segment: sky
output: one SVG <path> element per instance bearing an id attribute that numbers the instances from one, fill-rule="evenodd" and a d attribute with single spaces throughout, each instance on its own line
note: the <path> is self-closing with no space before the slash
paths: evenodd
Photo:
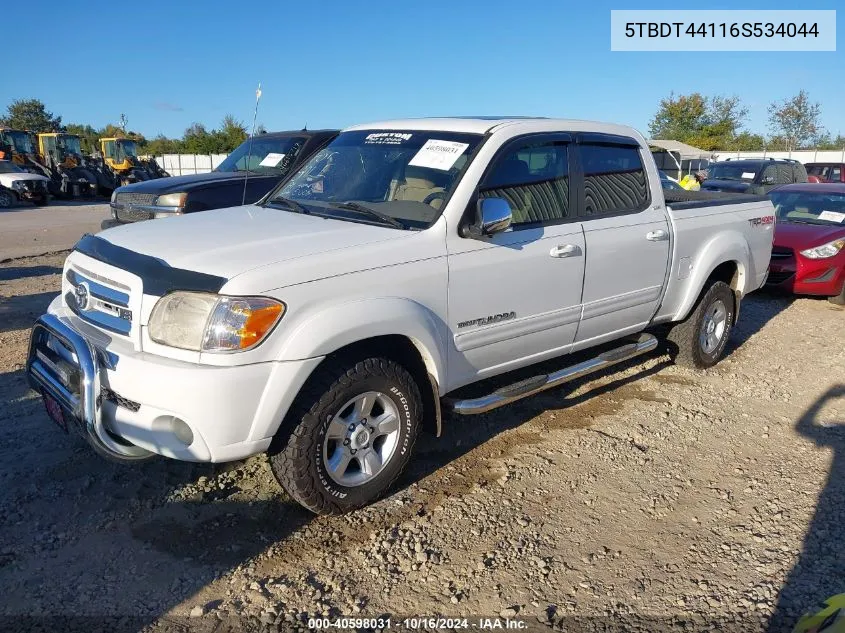
<path id="1" fill-rule="evenodd" d="M 661 98 L 674 94 L 738 95 L 749 109 L 746 130 L 768 132 L 768 104 L 805 90 L 822 105 L 822 122 L 834 135 L 845 132 L 845 42 L 837 52 L 687 53 L 610 51 L 610 9 L 675 9 L 678 2 L 532 1 L 391 0 L 298 2 L 287 1 L 153 0 L 120 7 L 113 2 L 51 3 L 10 2 L 3 6 L 3 23 L 31 25 L 35 13 L 49 13 L 49 20 L 36 19 L 38 45 L 8 50 L 0 79 L 0 112 L 15 98 L 38 98 L 65 123 L 88 123 L 98 128 L 127 116 L 129 128 L 150 138 L 160 133 L 178 138 L 193 121 L 215 128 L 227 113 L 251 126 L 257 83 L 263 86 L 257 121 L 270 130 L 337 127 L 389 118 L 461 115 L 530 115 L 599 120 L 632 125 L 645 132 Z M 800 4 L 779 0 L 709 1 L 698 6 L 682 3 L 682 8 L 796 9 Z M 812 9 L 837 9 L 838 0 L 817 0 Z M 841 27 L 845 8 L 837 13 L 837 27 Z"/>

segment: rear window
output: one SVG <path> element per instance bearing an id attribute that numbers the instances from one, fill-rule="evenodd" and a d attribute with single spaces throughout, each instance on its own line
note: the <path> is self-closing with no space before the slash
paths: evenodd
<path id="1" fill-rule="evenodd" d="M 605 144 L 585 144 L 580 146 L 581 157 L 584 173 L 585 203 L 585 212 L 589 215 L 606 215 L 638 211 L 644 208 L 650 201 L 646 175 L 637 147 Z"/>

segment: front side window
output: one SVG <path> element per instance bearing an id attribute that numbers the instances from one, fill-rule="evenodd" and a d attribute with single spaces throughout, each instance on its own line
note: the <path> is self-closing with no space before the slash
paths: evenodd
<path id="1" fill-rule="evenodd" d="M 508 150 L 498 159 L 493 169 L 485 178 L 480 187 L 480 197 L 501 197 L 508 201 L 512 210 L 512 225 L 515 229 L 522 225 L 552 222 L 569 217 L 569 144 L 561 141 L 539 142 L 527 143 Z"/>
<path id="2" fill-rule="evenodd" d="M 404 228 L 421 229 L 428 227 L 438 218 L 444 202 L 452 192 L 473 151 L 481 141 L 482 135 L 451 132 L 412 130 L 366 130 L 344 132 L 312 157 L 275 193 L 267 200 L 269 204 L 293 201 L 306 212 L 347 220 L 382 223 Z"/>
<path id="3" fill-rule="evenodd" d="M 837 166 L 837 167 L 831 167 L 829 179 L 832 182 L 841 182 L 841 167 Z"/>
<path id="4" fill-rule="evenodd" d="M 605 215 L 628 212 L 633 212 L 643 209 L 650 201 L 646 173 L 637 147 L 630 146 L 595 144 L 583 144 L 580 149 L 584 175 L 585 205 L 584 210 L 587 215 Z"/>
<path id="5" fill-rule="evenodd" d="M 265 175 L 281 175 L 288 171 L 305 142 L 306 138 L 302 137 L 268 138 L 254 137 L 251 142 L 249 138 L 236 148 L 214 171 L 221 172 L 248 172 Z"/>

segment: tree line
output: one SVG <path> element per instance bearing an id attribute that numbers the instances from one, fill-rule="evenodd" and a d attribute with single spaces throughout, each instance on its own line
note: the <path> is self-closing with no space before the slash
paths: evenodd
<path id="1" fill-rule="evenodd" d="M 243 123 L 230 114 L 225 117 L 218 128 L 208 129 L 201 123 L 194 123 L 186 129 L 181 138 L 169 138 L 163 135 L 158 135 L 151 139 L 138 132 L 126 129 L 125 125 L 110 124 L 98 129 L 88 124 L 70 123 L 64 124 L 61 117 L 49 112 L 44 103 L 37 99 L 14 100 L 8 107 L 5 116 L 0 117 L 0 126 L 36 132 L 65 132 L 80 136 L 80 142 L 84 152 L 91 153 L 98 148 L 100 138 L 123 137 L 135 140 L 140 154 L 157 155 L 174 153 L 197 154 L 226 154 L 232 151 L 248 137 L 247 129 Z M 267 132 L 261 125 L 256 132 L 261 133 Z"/>
<path id="2" fill-rule="evenodd" d="M 845 149 L 845 137 L 838 133 L 835 138 L 821 125 L 821 104 L 812 101 L 806 91 L 801 90 L 797 95 L 768 105 L 768 135 L 750 132 L 745 129 L 748 110 L 737 96 L 705 96 L 699 93 L 677 96 L 673 94 L 661 100 L 657 111 L 649 125 L 650 138 L 680 141 L 704 150 L 745 151 L 789 151 L 801 149 Z"/>
<path id="3" fill-rule="evenodd" d="M 747 131 L 745 127 L 748 110 L 737 96 L 705 96 L 698 92 L 679 96 L 673 94 L 661 100 L 648 128 L 651 138 L 680 141 L 708 151 L 785 151 L 801 149 L 845 149 L 845 137 L 837 133 L 835 138 L 821 124 L 821 105 L 811 101 L 807 92 L 802 90 L 793 97 L 771 103 L 768 108 L 769 135 Z M 97 148 L 99 138 L 120 136 L 135 139 L 141 154 L 159 155 L 173 153 L 200 154 L 224 154 L 232 151 L 247 138 L 247 127 L 232 115 L 226 115 L 218 128 L 208 129 L 201 123 L 194 123 L 186 129 L 181 138 L 169 138 L 160 134 L 149 140 L 140 133 L 126 129 L 125 120 L 122 125 L 109 124 L 98 130 L 89 125 L 75 123 L 63 124 L 62 118 L 48 111 L 44 103 L 36 99 L 14 100 L 8 107 L 6 115 L 0 118 L 0 126 L 39 132 L 62 131 L 79 135 L 84 152 L 91 152 Z M 258 133 L 267 131 L 260 125 Z"/>

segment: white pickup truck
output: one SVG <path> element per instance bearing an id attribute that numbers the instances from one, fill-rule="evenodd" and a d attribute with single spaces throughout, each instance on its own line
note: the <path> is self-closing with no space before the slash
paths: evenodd
<path id="1" fill-rule="evenodd" d="M 631 127 L 591 122 L 547 119 L 436 118 L 391 121 L 348 128 L 259 203 L 110 229 L 81 239 L 65 262 L 61 294 L 34 326 L 27 365 L 29 383 L 43 395 L 49 415 L 63 427 L 79 430 L 98 453 L 130 462 L 160 455 L 181 460 L 221 462 L 268 451 L 273 470 L 290 495 L 315 513 L 341 513 L 382 496 L 406 465 L 421 427 L 441 434 L 441 405 L 455 414 L 481 413 L 657 348 L 662 328 L 676 360 L 704 369 L 718 362 L 745 296 L 765 283 L 772 244 L 775 212 L 767 198 L 745 197 L 667 204 L 646 140 Z M 516 381 L 471 399 L 456 397 L 458 388 L 588 347 L 587 360 L 561 362 L 562 370 Z"/>

